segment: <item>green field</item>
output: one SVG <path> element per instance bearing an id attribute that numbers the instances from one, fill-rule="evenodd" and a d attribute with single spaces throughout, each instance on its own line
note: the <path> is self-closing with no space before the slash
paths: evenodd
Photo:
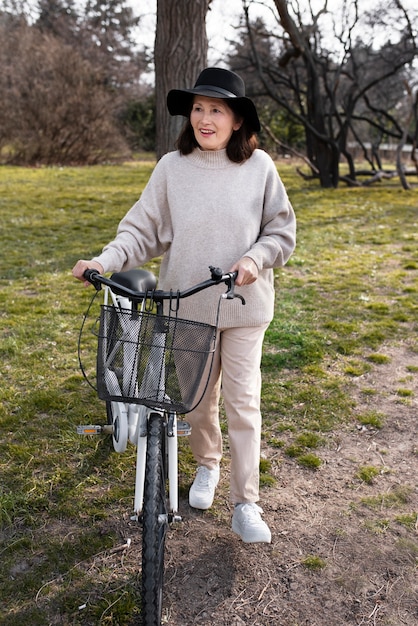
<path id="1" fill-rule="evenodd" d="M 118 221 L 138 197 L 152 171 L 153 163 L 131 163 L 119 166 L 31 169 L 0 167 L 0 523 L 0 622 L 3 626 L 61 624 L 127 624 L 139 609 L 138 580 L 116 575 L 103 557 L 122 541 L 121 520 L 129 518 L 132 502 L 134 448 L 123 455 L 112 453 L 108 440 L 79 438 L 74 430 L 78 423 L 103 423 L 104 408 L 79 371 L 77 353 L 78 329 L 92 293 L 71 277 L 71 269 L 77 258 L 89 258 L 113 237 Z M 354 420 L 353 401 L 347 386 L 349 379 L 367 371 L 372 361 L 386 360 L 384 346 L 405 341 L 417 354 L 418 304 L 418 190 L 404 191 L 393 183 L 373 187 L 324 190 L 296 175 L 294 164 L 278 165 L 298 218 L 298 246 L 287 267 L 277 272 L 277 314 L 267 333 L 263 361 L 263 386 L 264 442 L 279 448 L 284 445 L 281 433 L 285 433 L 290 457 L 313 468 L 321 461 L 321 440 L 326 434 Z M 193 471 L 186 445 L 181 454 L 183 488 L 187 487 Z M 261 474 L 266 486 L 270 481 L 268 461 Z M 417 371 L 411 360 L 409 371 L 416 377 Z M 408 402 L 408 387 L 405 383 L 404 402 Z M 158 270 L 158 260 L 149 265 Z"/>

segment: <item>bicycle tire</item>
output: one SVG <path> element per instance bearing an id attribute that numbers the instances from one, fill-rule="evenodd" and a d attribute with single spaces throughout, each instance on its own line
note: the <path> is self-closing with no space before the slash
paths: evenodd
<path id="1" fill-rule="evenodd" d="M 164 559 L 165 541 L 168 524 L 166 489 L 165 436 L 164 417 L 157 413 L 151 413 L 148 423 L 148 434 L 145 477 L 143 513 L 142 518 L 143 527 L 142 540 L 142 618 L 144 626 L 160 626 L 162 614 L 163 584 L 164 576 Z"/>

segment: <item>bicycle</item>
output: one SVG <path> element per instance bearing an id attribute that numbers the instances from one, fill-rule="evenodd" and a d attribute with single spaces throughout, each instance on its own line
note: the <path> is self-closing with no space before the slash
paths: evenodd
<path id="1" fill-rule="evenodd" d="M 141 611 L 144 626 L 161 626 L 163 605 L 164 557 L 166 533 L 170 523 L 182 521 L 178 511 L 178 436 L 188 436 L 192 429 L 187 421 L 178 418 L 195 408 L 203 396 L 209 377 L 215 345 L 218 319 L 213 325 L 178 318 L 179 301 L 214 285 L 225 283 L 227 290 L 220 297 L 217 316 L 222 299 L 244 298 L 233 290 L 237 272 L 224 273 L 218 268 L 210 267 L 211 278 L 183 291 L 167 292 L 156 289 L 156 278 L 151 272 L 141 269 L 113 274 L 110 279 L 101 275 L 95 270 L 87 270 L 83 276 L 99 291 L 104 287 L 104 299 L 101 309 L 99 324 L 96 372 L 98 397 L 106 402 L 107 422 L 106 426 L 86 425 L 77 427 L 78 434 L 112 434 L 113 448 L 120 453 L 125 452 L 128 441 L 137 446 L 133 519 L 142 524 L 142 558 Z"/>

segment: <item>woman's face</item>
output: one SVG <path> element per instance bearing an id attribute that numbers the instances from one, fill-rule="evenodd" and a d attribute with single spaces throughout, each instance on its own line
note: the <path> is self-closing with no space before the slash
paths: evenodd
<path id="1" fill-rule="evenodd" d="M 226 148 L 233 132 L 239 129 L 243 121 L 236 118 L 235 114 L 223 99 L 214 98 L 197 95 L 194 98 L 190 119 L 196 140 L 202 150 L 220 150 Z"/>

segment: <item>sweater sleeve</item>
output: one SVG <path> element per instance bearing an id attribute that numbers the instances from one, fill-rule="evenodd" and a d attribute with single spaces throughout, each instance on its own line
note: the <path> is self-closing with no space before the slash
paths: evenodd
<path id="1" fill-rule="evenodd" d="M 296 220 L 294 211 L 284 186 L 278 174 L 276 167 L 271 159 L 266 155 L 270 163 L 266 175 L 263 214 L 259 237 L 244 256 L 252 258 L 260 270 L 284 266 L 294 250 L 296 243 Z"/>
<path id="2" fill-rule="evenodd" d="M 165 157 L 163 157 L 156 166 L 150 178 L 139 199 L 120 222 L 117 231 L 116 238 L 104 247 L 102 253 L 93 259 L 102 265 L 105 272 L 112 271 L 123 271 L 140 266 L 150 260 L 163 254 L 169 246 L 172 240 L 172 227 L 167 196 L 166 169 Z"/>

